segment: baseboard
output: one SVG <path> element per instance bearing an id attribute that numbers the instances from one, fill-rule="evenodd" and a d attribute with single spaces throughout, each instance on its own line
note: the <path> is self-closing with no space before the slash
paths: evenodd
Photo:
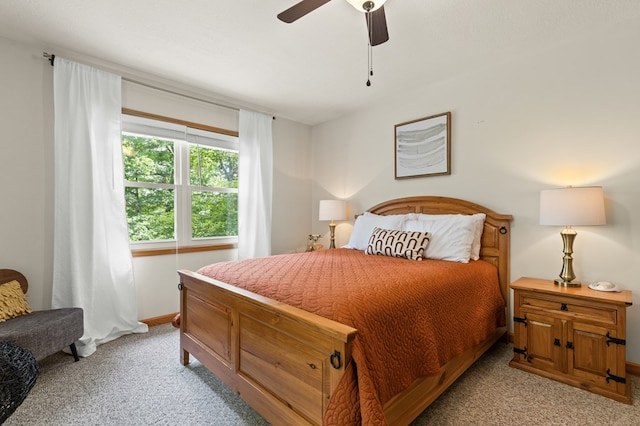
<path id="1" fill-rule="evenodd" d="M 140 321 L 146 324 L 150 327 L 170 323 L 177 313 L 178 312 L 147 319 L 142 320 Z"/>
<path id="2" fill-rule="evenodd" d="M 626 372 L 631 375 L 640 376 L 640 364 L 633 363 L 627 361 L 626 364 Z M 509 337 L 509 343 L 513 344 L 513 335 L 512 333 L 508 333 Z"/>

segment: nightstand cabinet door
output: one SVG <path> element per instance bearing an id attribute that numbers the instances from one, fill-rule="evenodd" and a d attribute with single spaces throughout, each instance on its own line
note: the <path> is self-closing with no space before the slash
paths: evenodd
<path id="1" fill-rule="evenodd" d="M 562 349 L 563 333 L 563 321 L 557 318 L 551 316 L 534 313 L 523 310 L 527 322 L 518 324 L 526 337 L 523 342 L 522 347 L 526 349 L 526 354 L 521 355 L 531 366 L 549 371 L 567 371 L 564 360 L 565 356 Z"/>
<path id="2" fill-rule="evenodd" d="M 607 336 L 615 336 L 615 331 L 607 328 L 573 321 L 569 326 L 569 340 L 572 348 L 568 353 L 568 373 L 582 381 L 604 388 L 608 388 L 615 392 L 617 387 L 617 382 L 611 379 L 612 376 L 625 378 L 625 371 L 618 372 L 617 353 L 618 345 L 610 343 Z"/>

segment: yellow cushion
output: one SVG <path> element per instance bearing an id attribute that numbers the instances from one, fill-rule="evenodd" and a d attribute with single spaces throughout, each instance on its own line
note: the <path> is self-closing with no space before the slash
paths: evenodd
<path id="1" fill-rule="evenodd" d="M 0 285 L 0 322 L 25 314 L 31 313 L 32 311 L 26 300 L 26 295 L 24 294 L 18 281 L 13 281 Z"/>

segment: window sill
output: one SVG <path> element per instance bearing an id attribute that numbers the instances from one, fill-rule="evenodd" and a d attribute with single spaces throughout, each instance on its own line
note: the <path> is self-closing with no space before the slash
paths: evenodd
<path id="1" fill-rule="evenodd" d="M 237 248 L 237 244 L 233 243 L 225 244 L 209 245 L 165 248 L 155 249 L 132 249 L 132 256 L 135 257 L 154 256 L 200 252 L 206 251 L 227 250 Z"/>

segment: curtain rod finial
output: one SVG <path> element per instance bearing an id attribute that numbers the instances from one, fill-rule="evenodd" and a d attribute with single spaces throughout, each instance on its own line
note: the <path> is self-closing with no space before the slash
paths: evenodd
<path id="1" fill-rule="evenodd" d="M 50 62 L 51 66 L 54 66 L 55 54 L 50 54 L 46 52 L 43 52 L 43 57 L 48 58 L 49 62 Z"/>

